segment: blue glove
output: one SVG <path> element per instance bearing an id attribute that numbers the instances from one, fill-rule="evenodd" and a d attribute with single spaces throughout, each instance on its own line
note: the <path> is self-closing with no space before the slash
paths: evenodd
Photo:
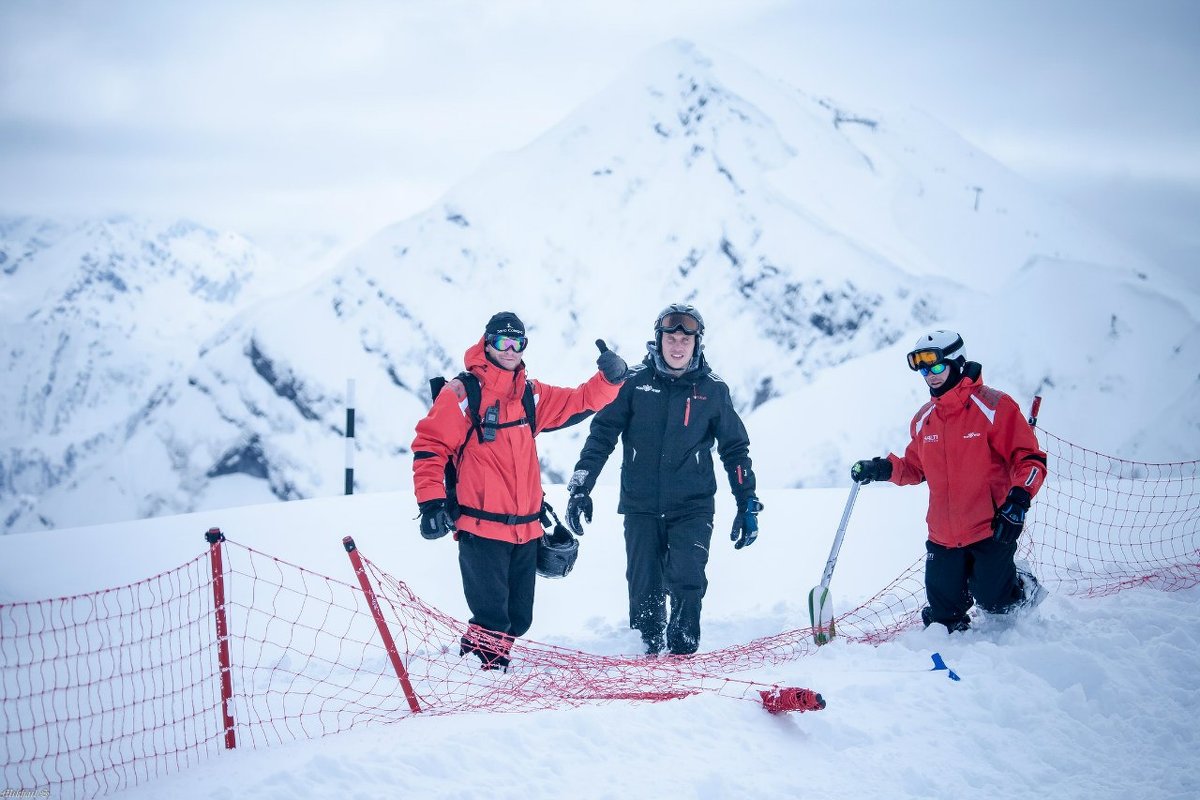
<path id="1" fill-rule="evenodd" d="M 892 472 L 892 464 L 888 459 L 876 457 L 869 460 L 859 460 L 852 465 L 850 474 L 853 481 L 862 485 L 866 485 L 873 481 L 885 481 L 891 478 Z"/>
<path id="2" fill-rule="evenodd" d="M 1014 487 L 1009 490 L 1005 503 L 996 511 L 993 521 L 993 538 L 997 541 L 1004 544 L 1011 544 L 1015 543 L 1023 530 L 1026 514 L 1030 506 L 1031 498 L 1029 492 L 1020 487 Z"/>
<path id="3" fill-rule="evenodd" d="M 765 506 L 756 497 L 752 495 L 740 504 L 732 527 L 731 536 L 735 549 L 751 546 L 757 538 L 759 529 L 757 515 Z"/>
<path id="4" fill-rule="evenodd" d="M 421 522 L 420 531 L 424 539 L 433 540 L 443 537 L 448 533 L 457 531 L 454 523 L 445 507 L 445 499 L 436 499 L 420 503 Z"/>
<path id="5" fill-rule="evenodd" d="M 575 470 L 567 486 L 569 497 L 567 508 L 567 525 L 575 535 L 582 536 L 584 532 L 581 517 L 590 524 L 592 520 L 593 508 L 593 503 L 586 485 L 588 470 Z"/>

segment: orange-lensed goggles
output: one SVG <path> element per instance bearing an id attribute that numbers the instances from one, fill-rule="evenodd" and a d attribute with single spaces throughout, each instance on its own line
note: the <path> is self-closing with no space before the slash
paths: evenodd
<path id="1" fill-rule="evenodd" d="M 696 335 L 700 332 L 701 326 L 698 320 L 690 314 L 678 312 L 664 315 L 659 321 L 655 331 L 663 333 L 683 332 L 688 335 Z"/>
<path id="2" fill-rule="evenodd" d="M 917 371 L 923 368 L 929 368 L 944 361 L 942 349 L 928 349 L 911 352 L 907 355 L 908 364 L 911 370 Z"/>
<path id="3" fill-rule="evenodd" d="M 958 353 L 962 350 L 963 344 L 961 337 L 957 339 L 945 348 L 934 347 L 922 348 L 907 353 L 907 361 L 911 370 L 916 371 L 930 368 L 940 363 L 948 362 L 947 353 Z"/>

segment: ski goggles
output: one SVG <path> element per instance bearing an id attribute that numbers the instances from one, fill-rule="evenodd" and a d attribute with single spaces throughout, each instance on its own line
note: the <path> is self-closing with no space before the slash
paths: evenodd
<path id="1" fill-rule="evenodd" d="M 948 364 L 945 362 L 939 362 L 927 367 L 920 367 L 917 371 L 924 377 L 930 374 L 936 375 L 940 375 L 948 368 Z"/>
<path id="2" fill-rule="evenodd" d="M 923 350 L 911 352 L 907 355 L 908 364 L 911 370 L 916 371 L 934 366 L 944 362 L 943 351 L 940 349 Z"/>
<path id="3" fill-rule="evenodd" d="M 916 371 L 933 366 L 946 360 L 945 352 L 956 352 L 962 348 L 963 344 L 961 336 L 947 348 L 924 348 L 907 353 L 907 361 L 911 370 Z"/>
<path id="4" fill-rule="evenodd" d="M 669 333 L 682 332 L 688 335 L 698 335 L 701 330 L 701 324 L 693 315 L 681 312 L 675 312 L 664 315 L 658 322 L 655 329 L 659 333 Z"/>
<path id="5" fill-rule="evenodd" d="M 494 349 L 499 351 L 510 350 L 519 353 L 524 351 L 528 343 L 527 337 L 517 337 L 502 335 L 488 335 L 485 339 L 486 344 Z"/>

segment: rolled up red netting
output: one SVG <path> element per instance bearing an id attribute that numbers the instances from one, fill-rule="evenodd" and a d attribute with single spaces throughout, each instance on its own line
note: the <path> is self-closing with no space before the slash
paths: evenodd
<path id="1" fill-rule="evenodd" d="M 760 691 L 763 707 L 772 714 L 777 714 L 795 711 L 801 712 L 824 709 L 827 705 L 821 694 L 805 688 L 789 687 L 773 687 L 773 689 Z"/>

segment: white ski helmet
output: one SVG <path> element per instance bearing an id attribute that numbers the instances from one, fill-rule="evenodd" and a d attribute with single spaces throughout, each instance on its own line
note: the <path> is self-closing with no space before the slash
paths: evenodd
<path id="1" fill-rule="evenodd" d="M 966 363 L 965 346 L 962 337 L 956 332 L 944 330 L 937 330 L 921 335 L 917 340 L 912 351 L 907 354 L 908 366 L 914 371 L 940 363 L 946 363 L 956 366 L 960 371 Z"/>

